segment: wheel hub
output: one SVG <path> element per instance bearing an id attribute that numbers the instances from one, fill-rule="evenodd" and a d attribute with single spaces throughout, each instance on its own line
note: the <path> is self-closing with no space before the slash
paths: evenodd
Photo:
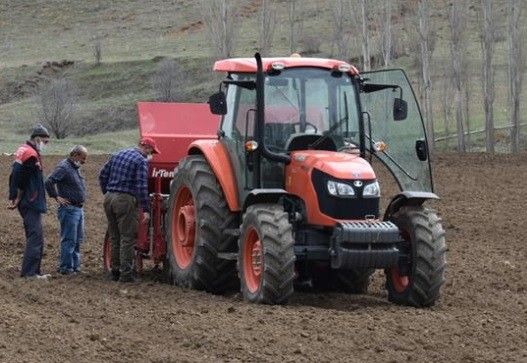
<path id="1" fill-rule="evenodd" d="M 394 288 L 398 293 L 403 293 L 408 287 L 410 282 L 409 278 L 410 277 L 406 275 L 402 275 L 401 272 L 398 267 L 394 267 L 391 271 L 391 277 Z"/>
<path id="2" fill-rule="evenodd" d="M 251 254 L 252 256 L 252 268 L 253 274 L 256 276 L 260 276 L 261 274 L 262 258 L 262 250 L 260 241 L 259 240 L 254 243 Z"/>
<path id="3" fill-rule="evenodd" d="M 182 246 L 187 247 L 191 247 L 194 245 L 195 233 L 195 214 L 193 206 L 188 205 L 181 208 L 179 212 L 178 219 L 178 237 L 180 242 Z"/>
<path id="4" fill-rule="evenodd" d="M 196 215 L 194 203 L 190 189 L 183 185 L 178 191 L 172 216 L 172 235 L 171 240 L 172 252 L 177 264 L 181 269 L 185 269 L 190 266 L 193 258 L 195 244 L 196 224 Z"/>
<path id="5" fill-rule="evenodd" d="M 257 232 L 254 228 L 250 228 L 245 236 L 243 248 L 243 265 L 244 281 L 247 288 L 251 293 L 255 293 L 260 287 L 262 277 L 263 255 L 263 247 Z"/>

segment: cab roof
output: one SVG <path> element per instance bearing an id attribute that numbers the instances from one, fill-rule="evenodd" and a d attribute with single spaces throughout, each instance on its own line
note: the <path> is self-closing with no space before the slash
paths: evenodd
<path id="1" fill-rule="evenodd" d="M 339 66 L 344 65 L 349 66 L 351 75 L 359 75 L 357 68 L 343 61 L 331 59 L 302 57 L 276 57 L 274 58 L 262 58 L 262 62 L 264 71 L 271 69 L 274 63 L 281 63 L 285 68 L 306 67 L 313 67 L 329 69 L 338 69 Z M 216 61 L 213 70 L 219 72 L 248 73 L 256 73 L 257 69 L 255 58 L 233 58 Z"/>

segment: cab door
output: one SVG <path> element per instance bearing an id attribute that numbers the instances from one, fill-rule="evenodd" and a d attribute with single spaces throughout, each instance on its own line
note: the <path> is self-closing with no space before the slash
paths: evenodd
<path id="1" fill-rule="evenodd" d="M 364 119 L 366 138 L 366 148 L 383 162 L 392 173 L 397 181 L 402 191 L 420 191 L 433 192 L 433 183 L 430 164 L 427 138 L 425 128 L 418 103 L 410 83 L 404 71 L 397 69 L 362 73 L 363 81 L 360 94 L 361 104 Z M 402 118 L 404 111 L 405 104 L 407 109 L 406 117 Z M 403 102 L 398 100 L 402 98 Z"/>
<path id="2" fill-rule="evenodd" d="M 242 205 L 251 189 L 255 189 L 254 166 L 248 164 L 247 152 L 245 146 L 246 141 L 254 138 L 255 106 L 256 95 L 254 90 L 250 90 L 233 84 L 229 84 L 228 88 L 226 101 L 227 105 L 227 113 L 223 118 L 221 126 L 222 137 L 220 139 L 228 151 L 236 178 L 239 200 Z M 233 75 L 233 78 L 237 80 L 251 80 L 249 76 L 241 75 L 243 76 Z"/>

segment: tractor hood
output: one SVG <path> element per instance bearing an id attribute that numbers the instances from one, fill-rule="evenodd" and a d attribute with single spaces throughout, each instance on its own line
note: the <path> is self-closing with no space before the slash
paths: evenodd
<path id="1" fill-rule="evenodd" d="M 327 226 L 334 226 L 340 220 L 362 220 L 369 216 L 378 217 L 379 197 L 373 198 L 362 198 L 362 186 L 373 182 L 376 177 L 371 165 L 357 154 L 330 151 L 314 150 L 292 151 L 290 164 L 286 166 L 285 181 L 286 191 L 291 194 L 297 196 L 304 201 L 306 210 L 308 224 Z M 342 198 L 329 194 L 327 187 L 328 180 L 334 180 L 351 185 L 351 181 L 361 180 L 353 187 L 357 194 L 353 199 L 347 198 Z"/>
<path id="2" fill-rule="evenodd" d="M 375 174 L 370 164 L 358 155 L 349 153 L 327 151 L 315 150 L 305 150 L 301 151 L 296 151 L 291 154 L 292 161 L 291 166 L 299 167 L 310 172 L 315 168 L 338 179 L 349 179 L 371 180 L 376 178 Z"/>

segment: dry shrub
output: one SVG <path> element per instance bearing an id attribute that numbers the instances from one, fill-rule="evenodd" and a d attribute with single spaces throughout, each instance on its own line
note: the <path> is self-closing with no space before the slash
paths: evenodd
<path id="1" fill-rule="evenodd" d="M 57 78 L 49 78 L 40 84 L 37 90 L 37 101 L 39 105 L 39 117 L 43 124 L 48 127 L 52 134 L 58 139 L 62 139 L 68 136 L 74 127 L 75 122 L 74 118 L 77 105 L 78 95 L 78 91 L 76 87 L 72 82 L 65 78 L 61 77 Z"/>

